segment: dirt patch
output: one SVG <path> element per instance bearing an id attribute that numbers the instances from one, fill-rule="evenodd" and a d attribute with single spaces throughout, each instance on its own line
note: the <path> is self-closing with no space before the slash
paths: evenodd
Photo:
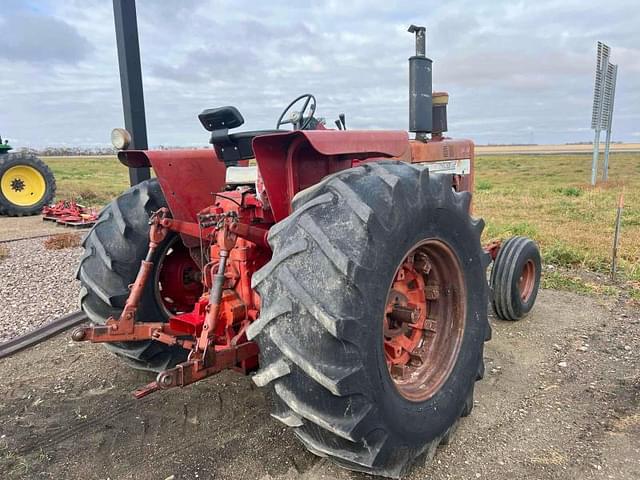
<path id="1" fill-rule="evenodd" d="M 75 344 L 62 336 L 0 362 L 0 470 L 5 478 L 142 479 L 243 478 L 263 479 L 330 478 L 363 480 L 371 477 L 342 470 L 306 451 L 288 430 L 269 416 L 269 400 L 249 379 L 228 371 L 186 389 L 158 393 L 136 402 L 129 392 L 152 378 L 125 366 L 99 345 Z M 640 313 L 602 299 L 544 290 L 532 315 L 519 323 L 492 321 L 495 333 L 486 350 L 487 375 L 477 386 L 474 413 L 462 422 L 452 445 L 439 449 L 434 461 L 430 466 L 417 464 L 410 473 L 409 479 L 484 478 L 498 479 L 640 478 Z"/>
<path id="2" fill-rule="evenodd" d="M 57 250 L 69 248 L 79 247 L 81 243 L 82 237 L 79 233 L 63 233 L 54 235 L 46 239 L 43 243 L 45 249 L 50 250 Z"/>
<path id="3" fill-rule="evenodd" d="M 54 223 L 43 221 L 40 215 L 26 217 L 10 217 L 0 216 L 0 241 L 12 240 L 22 238 L 60 233 L 64 231 L 64 227 L 59 226 Z"/>

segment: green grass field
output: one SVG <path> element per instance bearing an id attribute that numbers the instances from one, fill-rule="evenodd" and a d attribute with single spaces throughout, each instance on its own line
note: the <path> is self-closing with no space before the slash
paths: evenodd
<path id="1" fill-rule="evenodd" d="M 598 272 L 605 272 L 609 270 L 616 210 L 619 195 L 624 186 L 625 196 L 620 253 L 622 270 L 629 279 L 640 281 L 640 154 L 614 154 L 611 159 L 610 180 L 607 185 L 592 187 L 588 184 L 591 160 L 589 155 L 486 157 L 479 158 L 477 165 L 475 204 L 476 212 L 484 218 L 487 224 L 486 237 L 490 238 L 521 234 L 530 236 L 539 242 L 547 262 L 561 266 L 581 267 Z"/>
<path id="2" fill-rule="evenodd" d="M 115 156 L 101 156 L 99 157 L 41 157 L 52 169 L 55 176 L 57 185 L 57 199 L 75 199 L 80 203 L 92 206 L 102 206 L 129 187 L 129 181 L 127 168 L 119 162 Z"/>
<path id="3" fill-rule="evenodd" d="M 511 235 L 528 235 L 540 244 L 546 263 L 569 268 L 576 268 L 603 273 L 609 270 L 616 206 L 621 189 L 625 188 L 625 201 L 620 252 L 621 275 L 634 287 L 633 294 L 640 298 L 640 154 L 616 153 L 611 156 L 610 181 L 606 186 L 591 187 L 588 183 L 590 175 L 591 156 L 583 154 L 557 155 L 481 156 L 476 161 L 476 192 L 474 196 L 474 213 L 486 220 L 485 239 L 505 238 Z M 102 205 L 128 187 L 128 171 L 113 157 L 81 158 L 50 157 L 45 159 L 57 177 L 59 198 L 76 198 L 87 204 Z M 547 285 L 563 286 L 564 279 L 555 274 L 548 277 Z M 571 287 L 571 280 L 566 288 L 577 289 Z"/>

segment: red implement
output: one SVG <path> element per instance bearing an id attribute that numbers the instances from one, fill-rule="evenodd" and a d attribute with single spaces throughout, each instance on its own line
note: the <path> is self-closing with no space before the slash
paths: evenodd
<path id="1" fill-rule="evenodd" d="M 95 224 L 98 217 L 98 213 L 97 209 L 83 206 L 77 203 L 73 200 L 61 200 L 54 204 L 43 207 L 42 214 L 44 221 L 52 221 L 62 225 L 83 228 L 87 228 Z"/>

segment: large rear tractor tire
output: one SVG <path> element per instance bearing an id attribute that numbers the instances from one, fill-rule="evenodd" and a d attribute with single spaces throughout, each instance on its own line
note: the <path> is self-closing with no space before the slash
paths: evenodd
<path id="1" fill-rule="evenodd" d="M 85 251 L 77 271 L 77 277 L 82 284 L 81 297 L 81 308 L 94 323 L 102 324 L 111 316 L 118 318 L 124 306 L 129 293 L 128 285 L 133 283 L 148 249 L 149 219 L 152 212 L 167 206 L 164 196 L 156 179 L 151 179 L 143 182 L 124 192 L 101 211 L 98 221 L 88 234 L 83 243 Z M 201 292 L 200 284 L 195 279 L 189 281 L 190 271 L 196 268 L 178 235 L 170 234 L 160 245 L 156 253 L 151 280 L 146 286 L 136 315 L 138 321 L 167 321 L 174 309 L 187 310 L 191 302 L 196 300 Z M 153 371 L 162 371 L 186 359 L 187 351 L 179 347 L 171 347 L 155 341 L 108 343 L 107 348 L 121 357 L 135 368 Z M 173 292 L 173 299 L 167 297 L 167 291 Z"/>
<path id="2" fill-rule="evenodd" d="M 56 190 L 56 184 L 54 176 L 50 168 L 35 155 L 28 153 L 12 153 L 0 155 L 0 214 L 12 216 L 25 216 L 39 214 L 43 207 L 53 201 Z"/>
<path id="3" fill-rule="evenodd" d="M 270 230 L 269 242 L 273 249 L 273 259 L 253 276 L 253 284 L 261 296 L 261 317 L 249 327 L 248 336 L 259 343 L 261 368 L 253 378 L 256 384 L 271 389 L 274 401 L 273 417 L 291 428 L 311 453 L 326 457 L 342 467 L 388 477 L 401 477 L 419 456 L 430 460 L 439 444 L 448 444 L 460 418 L 469 414 L 473 406 L 474 382 L 483 376 L 483 345 L 491 335 L 487 317 L 488 289 L 485 272 L 490 259 L 479 243 L 484 223 L 469 216 L 470 194 L 452 191 L 451 176 L 429 175 L 427 168 L 400 162 L 384 161 L 342 171 L 295 196 L 292 214 Z"/>

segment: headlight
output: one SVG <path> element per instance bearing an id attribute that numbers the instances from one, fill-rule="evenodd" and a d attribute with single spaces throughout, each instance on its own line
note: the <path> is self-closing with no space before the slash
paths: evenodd
<path id="1" fill-rule="evenodd" d="M 126 129 L 120 128 L 114 128 L 111 133 L 111 142 L 114 147 L 118 150 L 122 150 L 127 149 L 131 142 L 131 135 Z"/>

